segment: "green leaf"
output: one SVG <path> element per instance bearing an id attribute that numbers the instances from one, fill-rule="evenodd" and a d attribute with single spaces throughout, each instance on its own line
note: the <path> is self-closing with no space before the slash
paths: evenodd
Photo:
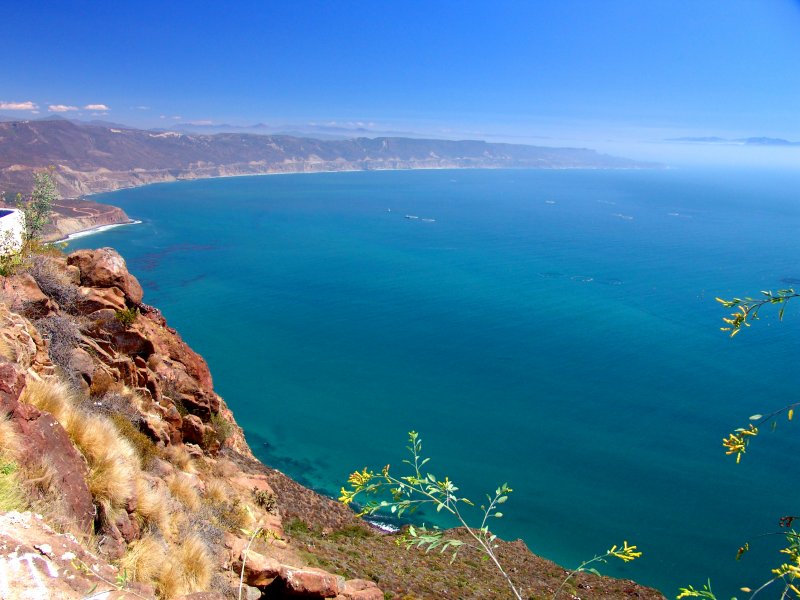
<path id="1" fill-rule="evenodd" d="M 502 504 L 506 502 L 508 498 L 508 496 L 502 496 L 497 499 L 497 504 Z"/>

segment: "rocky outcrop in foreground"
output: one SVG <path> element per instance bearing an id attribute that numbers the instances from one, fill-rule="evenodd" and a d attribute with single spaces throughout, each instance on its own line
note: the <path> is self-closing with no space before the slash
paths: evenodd
<path id="1" fill-rule="evenodd" d="M 82 598 L 105 589 L 116 598 L 192 597 L 205 599 L 238 597 L 240 582 L 246 598 L 337 598 L 341 600 L 382 600 L 383 594 L 373 583 L 345 577 L 308 565 L 286 539 L 281 512 L 263 468 L 246 473 L 227 457 L 258 465 L 223 400 L 215 393 L 207 363 L 184 343 L 157 310 L 142 303 L 142 288 L 115 250 L 78 251 L 69 256 L 34 256 L 27 271 L 0 279 L 0 411 L 6 417 L 0 426 L 4 485 L 19 490 L 19 510 L 0 514 L 0 598 Z"/>
<path id="2" fill-rule="evenodd" d="M 398 549 L 393 535 L 383 534 L 355 517 L 349 509 L 304 487 L 256 460 L 225 402 L 215 392 L 208 364 L 177 335 L 157 309 L 144 304 L 142 287 L 113 249 L 32 255 L 16 273 L 0 280 L 0 598 L 179 598 L 201 600 L 228 598 L 331 598 L 339 600 L 381 600 L 385 598 L 505 598 L 510 596 L 498 574 L 467 549 L 452 566 L 446 556 Z M 498 553 L 529 598 L 550 597 L 567 574 L 562 568 L 532 555 L 521 542 L 502 543 Z M 660 594 L 630 582 L 579 574 L 561 596 L 575 598 L 661 598 Z"/>

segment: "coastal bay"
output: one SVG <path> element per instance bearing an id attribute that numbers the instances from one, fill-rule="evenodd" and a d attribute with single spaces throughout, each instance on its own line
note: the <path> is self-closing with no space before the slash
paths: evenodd
<path id="1" fill-rule="evenodd" d="M 759 581 L 772 557 L 768 551 L 737 564 L 731 557 L 745 538 L 773 527 L 773 517 L 788 513 L 797 487 L 782 477 L 773 458 L 786 450 L 791 432 L 784 428 L 765 438 L 738 468 L 722 451 L 720 439 L 775 396 L 792 395 L 791 362 L 797 347 L 798 322 L 791 308 L 781 326 L 769 321 L 732 342 L 718 331 L 722 313 L 713 298 L 773 288 L 794 277 L 798 214 L 785 190 L 797 186 L 791 175 L 763 173 L 747 184 L 730 173 L 662 171 L 522 171 L 508 170 L 311 174 L 273 178 L 239 178 L 157 185 L 100 196 L 143 223 L 72 241 L 69 248 L 109 245 L 120 249 L 148 295 L 209 362 L 217 384 L 260 458 L 302 482 L 334 496 L 350 471 L 365 465 L 401 464 L 406 430 L 420 430 L 436 473 L 451 475 L 472 498 L 507 480 L 515 489 L 498 534 L 523 538 L 533 551 L 570 566 L 626 538 L 646 552 L 641 562 L 604 569 L 672 593 L 681 585 L 713 579 L 722 592 Z M 745 517 L 753 520 L 750 532 L 735 528 Z M 402 218 L 407 214 L 436 220 L 430 223 Z"/>

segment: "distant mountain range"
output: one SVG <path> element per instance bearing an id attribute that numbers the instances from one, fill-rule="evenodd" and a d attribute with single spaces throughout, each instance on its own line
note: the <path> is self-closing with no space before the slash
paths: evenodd
<path id="1" fill-rule="evenodd" d="M 794 142 L 781 138 L 759 137 L 754 137 L 731 139 L 716 137 L 682 137 L 668 139 L 665 141 L 713 144 L 745 145 L 752 146 L 800 146 L 800 142 Z"/>
<path id="2" fill-rule="evenodd" d="M 9 193 L 29 190 L 34 170 L 52 166 L 62 195 L 72 197 L 149 183 L 220 176 L 289 172 L 432 168 L 645 168 L 655 165 L 600 154 L 586 148 L 555 148 L 476 141 L 459 141 L 390 137 L 325 140 L 282 135 L 259 135 L 248 133 L 193 134 L 177 131 L 148 131 L 102 122 L 90 124 L 61 119 L 0 122 L 0 189 Z"/>

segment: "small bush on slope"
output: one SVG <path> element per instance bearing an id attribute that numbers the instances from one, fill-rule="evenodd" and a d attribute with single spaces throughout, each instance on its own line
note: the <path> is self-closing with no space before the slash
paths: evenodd
<path id="1" fill-rule="evenodd" d="M 58 367 L 65 378 L 73 384 L 77 383 L 80 376 L 73 367 L 72 351 L 78 347 L 81 336 L 79 328 L 74 318 L 61 315 L 52 315 L 33 322 L 35 327 L 49 343 L 48 351 L 51 361 Z"/>
<path id="2" fill-rule="evenodd" d="M 44 255 L 38 254 L 32 256 L 27 271 L 33 277 L 41 291 L 47 296 L 53 300 L 66 312 L 72 312 L 75 308 L 79 296 L 78 287 L 71 281 L 63 270 Z"/>

